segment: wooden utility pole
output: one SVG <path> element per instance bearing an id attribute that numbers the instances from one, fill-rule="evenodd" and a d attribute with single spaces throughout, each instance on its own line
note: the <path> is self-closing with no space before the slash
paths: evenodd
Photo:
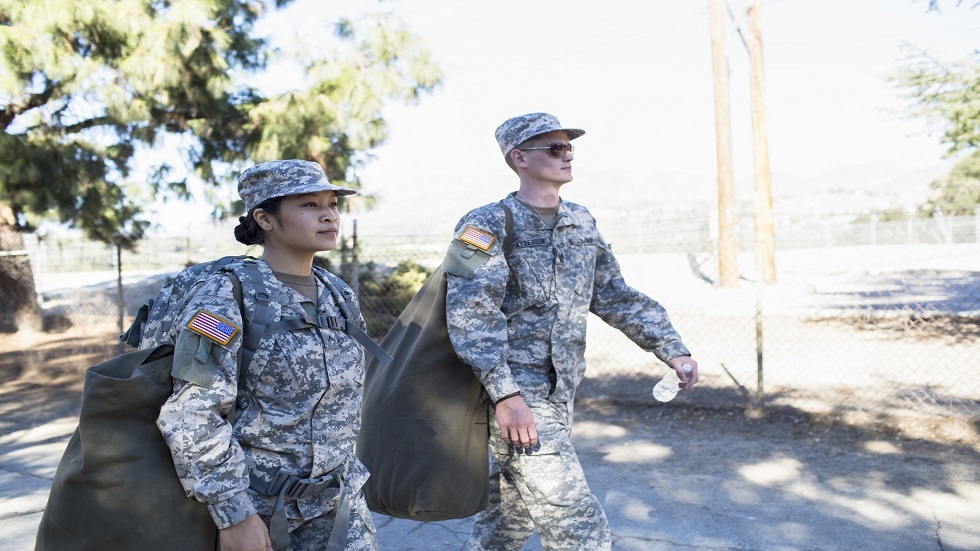
<path id="1" fill-rule="evenodd" d="M 729 71 L 726 51 L 727 47 L 725 17 L 726 11 L 725 0 L 709 0 L 713 70 L 717 165 L 718 175 L 718 239 L 719 285 L 723 287 L 733 287 L 737 285 L 739 277 L 737 262 L 738 245 L 736 234 L 736 212 L 731 129 L 731 112 L 729 94 Z"/>
<path id="2" fill-rule="evenodd" d="M 761 0 L 754 0 L 748 11 L 749 17 L 749 45 L 752 118 L 755 176 L 755 190 L 754 213 L 757 263 L 762 281 L 769 284 L 776 282 L 775 258 L 775 239 L 773 227 L 771 185 L 765 103 L 766 105 L 761 23 Z"/>

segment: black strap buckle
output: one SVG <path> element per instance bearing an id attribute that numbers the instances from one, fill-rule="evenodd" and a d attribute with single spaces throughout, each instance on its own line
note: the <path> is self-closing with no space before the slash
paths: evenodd
<path id="1" fill-rule="evenodd" d="M 342 330 L 346 330 L 346 321 L 336 316 L 330 316 L 323 314 L 317 315 L 317 325 L 322 328 L 324 327 L 332 329 Z"/>
<path id="2" fill-rule="evenodd" d="M 302 479 L 291 477 L 282 490 L 284 496 L 293 499 L 299 499 L 320 494 L 333 487 L 340 487 L 337 475 L 335 471 L 314 479 Z"/>

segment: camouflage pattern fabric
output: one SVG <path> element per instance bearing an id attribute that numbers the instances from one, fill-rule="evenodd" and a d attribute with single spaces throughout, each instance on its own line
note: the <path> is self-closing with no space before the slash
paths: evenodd
<path id="1" fill-rule="evenodd" d="M 326 539 L 325 534 L 332 534 L 335 520 L 333 515 L 324 515 L 308 521 L 290 520 L 289 525 L 290 538 L 288 551 L 322 551 Z M 354 501 L 347 543 L 344 551 L 375 551 L 379 549 L 375 535 L 375 526 L 363 494 L 359 493 Z M 268 527 L 270 521 L 270 517 L 259 515 Z"/>
<path id="2" fill-rule="evenodd" d="M 359 344 L 341 330 L 308 328 L 264 336 L 251 366 L 244 370 L 244 387 L 251 389 L 246 403 L 237 403 L 238 376 L 237 357 L 241 344 L 240 330 L 224 345 L 223 336 L 241 328 L 242 320 L 229 277 L 216 273 L 195 286 L 188 302 L 169 334 L 175 345 L 174 394 L 162 408 L 157 422 L 172 451 L 177 472 L 187 494 L 206 503 L 217 526 L 222 529 L 255 514 L 271 515 L 275 498 L 249 490 L 249 473 L 285 471 L 300 477 L 317 477 L 341 467 L 353 500 L 363 500 L 360 491 L 369 474 L 352 452 L 360 421 L 359 413 L 364 372 L 364 354 Z M 318 305 L 278 281 L 264 262 L 257 262 L 271 293 L 275 319 L 303 316 L 306 308 L 325 315 L 340 316 L 336 303 L 322 282 L 330 278 L 350 301 L 355 300 L 351 289 L 327 271 L 314 267 L 319 289 Z M 286 514 L 292 528 L 325 516 L 332 518 L 339 492 L 329 491 L 320 495 L 286 501 Z M 364 530 L 349 545 L 375 546 L 370 516 L 359 521 Z M 202 330 L 192 322 L 203 311 L 205 320 L 220 320 Z M 208 381 L 194 375 L 194 383 L 181 379 L 183 373 L 214 373 Z M 245 309 L 255 309 L 254 298 L 244 293 Z M 231 425 L 225 417 L 235 408 L 234 421 Z M 330 533 L 321 533 L 324 544 Z"/>
<path id="3" fill-rule="evenodd" d="M 592 312 L 664 362 L 688 353 L 660 303 L 625 284 L 618 262 L 596 228 L 595 221 L 586 208 L 566 201 L 560 203 L 554 231 L 511 195 L 502 200 L 514 214 L 513 250 L 505 262 L 500 244 L 505 218 L 496 202 L 476 209 L 464 216 L 456 227 L 453 247 L 467 246 L 486 256 L 486 262 L 468 277 L 448 275 L 447 321 L 450 338 L 459 357 L 473 367 L 494 402 L 519 391 L 533 412 L 541 448 L 519 458 L 502 440 L 497 422 L 491 422 L 490 445 L 501 477 L 525 480 L 527 493 L 496 484 L 498 494 L 491 493 L 491 507 L 480 515 L 470 542 L 474 549 L 481 549 L 479 541 L 496 542 L 498 526 L 515 524 L 496 517 L 517 514 L 523 509 L 543 508 L 535 518 L 544 547 L 570 549 L 560 542 L 576 541 L 586 533 L 607 533 L 599 504 L 575 473 L 581 470 L 568 438 L 575 392 L 584 375 L 587 316 Z M 485 233 L 497 238 L 485 253 L 472 245 L 460 245 L 466 235 Z M 545 502 L 559 498 L 559 494 L 578 501 L 576 507 L 550 506 Z M 545 526 L 577 526 L 575 533 L 562 536 Z M 569 489 L 559 491 L 537 477 L 567 482 Z M 581 516 L 596 506 L 600 513 Z M 543 495 L 535 492 L 536 488 L 554 492 Z M 521 503 L 512 502 L 519 493 Z"/>
<path id="4" fill-rule="evenodd" d="M 216 273 L 222 270 L 233 271 L 233 265 L 248 257 L 227 257 L 196 265 L 181 271 L 164 286 L 153 300 L 146 319 L 139 331 L 138 349 L 143 350 L 167 343 L 174 343 L 171 331 L 192 295 L 190 291 L 194 285 L 212 273 Z"/>
<path id="5" fill-rule="evenodd" d="M 238 191 L 245 203 L 246 211 L 251 212 L 256 206 L 269 199 L 278 197 L 323 191 L 333 191 L 338 196 L 357 194 L 355 190 L 331 183 L 318 163 L 304 160 L 278 160 L 259 164 L 244 170 L 239 179 Z"/>
<path id="6" fill-rule="evenodd" d="M 529 404 L 538 424 L 539 438 L 548 443 L 541 450 L 530 454 L 507 453 L 494 446 L 490 458 L 490 492 L 488 508 L 475 516 L 469 546 L 471 551 L 485 550 L 520 549 L 538 528 L 542 549 L 560 551 L 578 550 L 587 551 L 608 551 L 611 547 L 611 534 L 606 516 L 599 500 L 590 491 L 582 468 L 570 440 L 571 418 L 571 405 L 532 400 Z M 497 425 L 495 417 L 491 413 L 491 425 Z"/>
<path id="7" fill-rule="evenodd" d="M 494 401 L 515 392 L 556 402 L 571 403 L 585 370 L 584 358 L 587 316 L 590 311 L 665 362 L 674 357 L 689 354 L 669 320 L 666 311 L 658 302 L 628 286 L 621 275 L 619 264 L 597 230 L 593 216 L 584 207 L 562 200 L 556 226 L 553 231 L 511 195 L 503 201 L 514 213 L 514 246 L 508 263 L 501 255 L 500 237 L 503 233 L 504 215 L 496 202 L 471 211 L 458 223 L 455 233 L 457 241 L 470 226 L 497 237 L 488 251 L 488 261 L 469 278 L 449 275 L 447 294 L 447 320 L 450 337 L 459 357 L 472 366 Z"/>
<path id="8" fill-rule="evenodd" d="M 495 132 L 495 137 L 505 159 L 511 151 L 532 137 L 557 130 L 565 131 L 569 140 L 573 140 L 585 134 L 585 130 L 574 128 L 563 128 L 557 118 L 547 113 L 530 113 L 509 119 L 500 125 Z"/>

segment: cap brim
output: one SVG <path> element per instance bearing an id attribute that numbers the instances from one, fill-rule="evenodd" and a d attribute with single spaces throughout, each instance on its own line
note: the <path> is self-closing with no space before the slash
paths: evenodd
<path id="1" fill-rule="evenodd" d="M 559 131 L 565 132 L 567 135 L 569 140 L 573 140 L 580 137 L 586 133 L 584 129 L 570 128 L 559 128 L 555 129 L 548 129 L 530 136 L 522 141 L 521 144 L 529 140 L 538 136 L 552 132 Z"/>
<path id="2" fill-rule="evenodd" d="M 357 194 L 356 190 L 339 186 L 332 184 L 320 182 L 301 185 L 290 188 L 289 192 L 277 196 L 282 197 L 301 194 L 328 191 L 334 192 L 338 196 L 345 196 Z"/>

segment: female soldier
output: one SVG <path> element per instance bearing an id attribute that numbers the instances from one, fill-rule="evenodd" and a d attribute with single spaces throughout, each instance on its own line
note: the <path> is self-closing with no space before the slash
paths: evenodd
<path id="1" fill-rule="evenodd" d="M 347 332 L 311 322 L 298 329 L 263 335 L 250 366 L 243 366 L 239 385 L 238 357 L 242 342 L 243 315 L 234 284 L 227 274 L 217 273 L 199 282 L 170 333 L 175 344 L 174 392 L 161 410 L 157 423 L 170 447 L 180 480 L 188 494 L 205 503 L 218 528 L 220 550 L 252 550 L 291 549 L 377 549 L 373 522 L 360 489 L 369 475 L 354 454 L 364 373 L 364 353 Z M 318 163 L 289 160 L 263 163 L 242 172 L 238 189 L 248 211 L 235 230 L 236 239 L 247 245 L 263 244 L 261 260 L 250 260 L 278 320 L 320 320 L 343 315 L 330 287 L 341 290 L 343 300 L 356 304 L 350 288 L 332 274 L 312 264 L 315 253 L 336 248 L 339 223 L 337 198 L 356 191 L 331 184 Z M 254 307 L 258 293 L 243 285 L 245 308 Z M 363 329 L 364 321 L 351 319 Z"/>

